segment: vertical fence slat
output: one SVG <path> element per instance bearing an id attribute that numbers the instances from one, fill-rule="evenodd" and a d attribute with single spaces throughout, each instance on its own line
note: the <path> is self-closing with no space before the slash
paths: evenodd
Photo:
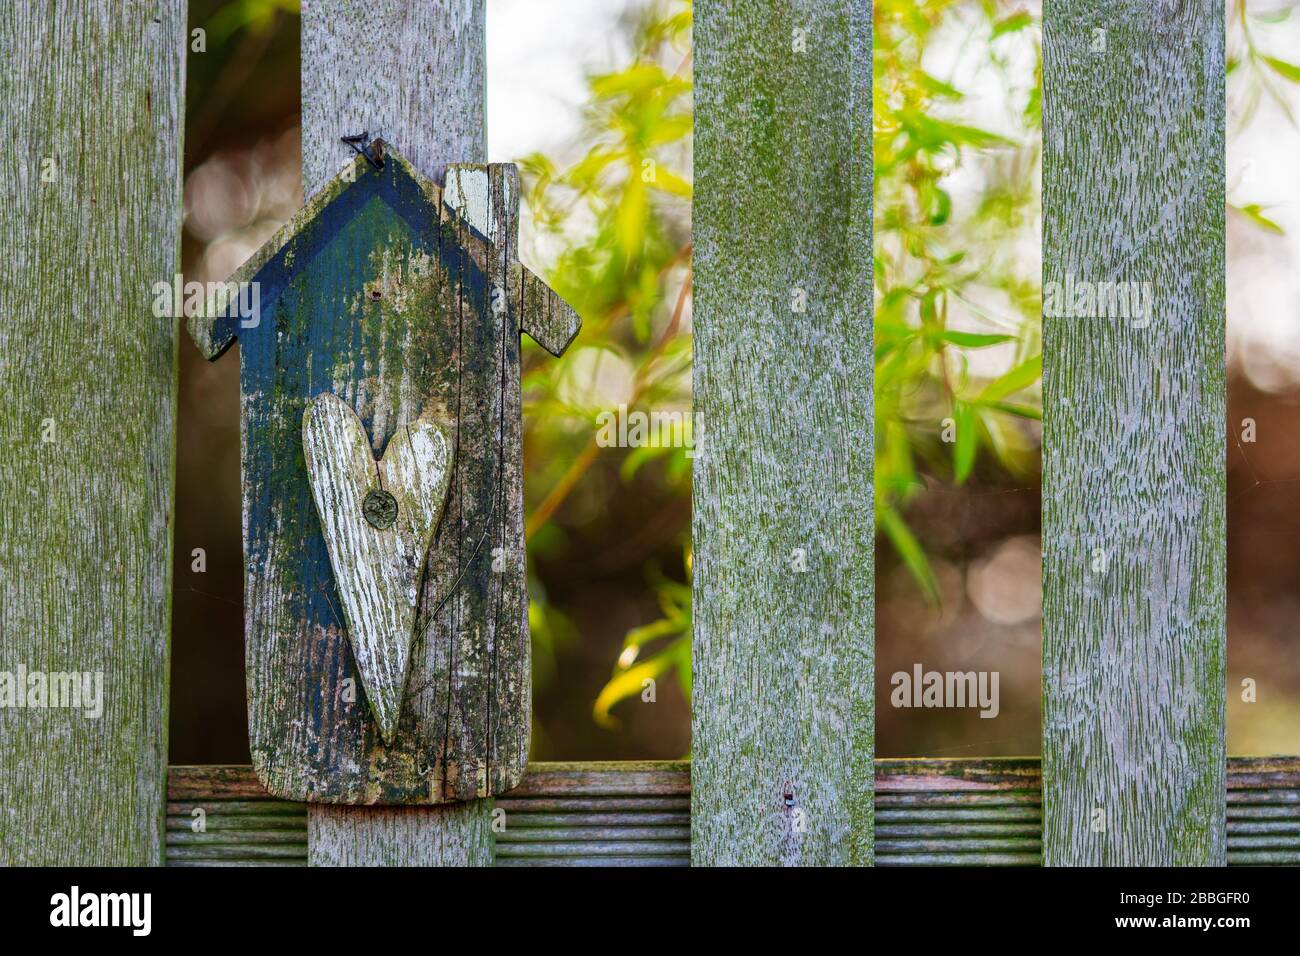
<path id="1" fill-rule="evenodd" d="M 1047 0 L 1044 11 L 1044 248 L 1043 703 L 1044 860 L 1050 864 L 1223 865 L 1226 859 L 1224 711 L 1225 602 L 1224 329 L 1224 20 L 1222 4 L 1204 0 L 1103 3 L 1092 0 Z M 1129 295 L 1127 312 L 1119 295 L 1078 283 L 1118 282 Z"/>
<path id="2" fill-rule="evenodd" d="M 17 706 L 7 695 L 0 702 L 0 865 L 160 865 L 165 784 L 176 370 L 176 322 L 153 313 L 154 282 L 170 282 L 178 269 L 185 8 L 179 1 L 80 0 L 53 5 L 5 4 L 0 14 L 0 126 L 6 199 L 0 208 L 5 251 L 0 267 L 0 432 L 6 456 L 0 472 L 0 667 L 12 692 L 27 696 L 41 685 L 35 674 L 90 674 L 91 699 L 80 706 Z M 95 674 L 102 680 L 102 713 L 95 717 Z"/>
<path id="3" fill-rule="evenodd" d="M 452 162 L 486 162 L 484 0 L 431 0 L 415 4 L 405 0 L 312 0 L 303 3 L 302 31 L 303 165 L 305 194 L 310 195 L 332 177 L 349 154 L 338 137 L 365 131 L 394 143 L 420 172 L 441 182 L 443 167 Z M 309 858 L 312 865 L 490 865 L 492 861 L 491 799 L 442 807 L 357 808 L 316 805 L 309 807 Z"/>
<path id="4" fill-rule="evenodd" d="M 873 825 L 873 642 L 871 167 L 871 3 L 846 0 L 734 3 L 696 3 L 695 408 L 699 447 L 694 470 L 694 668 L 692 856 L 696 865 L 871 863 Z"/>

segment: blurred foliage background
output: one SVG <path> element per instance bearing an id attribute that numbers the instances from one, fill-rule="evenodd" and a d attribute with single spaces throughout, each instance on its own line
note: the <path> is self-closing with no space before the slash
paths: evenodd
<path id="1" fill-rule="evenodd" d="M 1041 152 L 1040 29 L 1037 4 L 988 0 L 876 0 L 874 9 L 875 399 L 877 558 L 877 755 L 981 756 L 1036 753 L 1039 749 L 1041 344 L 1040 171 Z M 972 711 L 895 709 L 890 705 L 891 675 L 919 664 L 928 671 L 999 671 L 1001 714 L 990 721 Z"/>
<path id="2" fill-rule="evenodd" d="M 690 466 L 687 427 L 675 443 L 609 448 L 596 440 L 601 412 L 689 415 L 690 404 L 691 5 L 685 0 L 608 0 L 599 17 L 581 4 L 566 4 L 553 30 L 588 28 L 593 60 L 579 100 L 565 106 L 575 114 L 568 140 L 528 155 L 497 157 L 519 162 L 526 188 L 522 235 L 524 257 L 584 315 L 583 333 L 562 360 L 554 360 L 524 337 L 525 478 L 534 664 L 534 759 L 677 758 L 689 751 L 689 584 Z M 191 52 L 188 63 L 184 261 L 185 275 L 204 281 L 226 277 L 301 206 L 298 11 L 294 0 L 191 0 L 190 27 L 205 29 L 205 52 Z M 242 639 L 242 560 L 240 536 L 238 363 L 233 355 L 209 366 L 182 336 L 174 620 L 171 755 L 172 762 L 247 762 Z M 489 29 L 524 30 L 524 10 L 495 18 L 489 2 Z M 203 548 L 205 570 L 195 571 L 194 548 Z M 652 701 L 641 686 L 648 676 L 656 680 Z"/>
<path id="3" fill-rule="evenodd" d="M 1015 0 L 876 0 L 874 8 L 875 289 L 877 578 L 877 744 L 879 756 L 1037 754 L 1040 688 L 1041 9 Z M 516 150 L 526 184 L 523 254 L 585 316 L 583 333 L 562 360 L 550 359 L 524 338 L 525 480 L 535 687 L 535 759 L 677 758 L 689 751 L 690 636 L 691 70 L 689 0 L 607 0 L 618 12 L 586 76 L 565 141 Z M 1292 8 L 1229 3 L 1230 749 L 1236 752 L 1298 751 L 1300 700 L 1300 665 L 1288 624 L 1300 611 L 1300 531 L 1293 484 L 1300 479 L 1300 432 L 1288 425 L 1300 400 L 1300 323 L 1295 322 L 1297 265 L 1300 194 L 1292 169 L 1300 144 L 1295 125 L 1300 33 Z M 191 27 L 205 27 L 207 51 L 189 56 L 184 253 L 186 275 L 203 280 L 225 278 L 300 206 L 298 26 L 296 0 L 191 0 Z M 182 340 L 171 761 L 246 762 L 239 515 L 238 362 L 208 365 Z M 994 721 L 969 711 L 893 709 L 889 675 L 918 663 L 927 669 L 999 671 L 1002 708 Z M 676 415 L 682 429 L 626 448 L 601 441 L 601 421 Z M 1231 692 L 1241 675 L 1269 676 L 1270 697 L 1247 707 Z M 1275 165 L 1277 126 L 1291 142 L 1290 179 Z M 1257 440 L 1243 445 L 1237 425 L 1249 415 L 1259 422 Z M 205 549 L 206 571 L 193 570 L 193 548 Z M 571 27 L 595 26 L 570 5 Z"/>
<path id="4" fill-rule="evenodd" d="M 628 629 L 619 652 L 606 662 L 614 670 L 591 704 L 590 716 L 604 731 L 618 731 L 622 721 L 612 712 L 653 714 L 661 732 L 665 716 L 658 707 L 660 691 L 670 684 L 674 698 L 686 700 L 690 686 L 690 591 L 685 572 L 689 562 L 690 470 L 687 423 L 691 406 L 690 268 L 691 4 L 647 3 L 631 15 L 631 62 L 618 71 L 590 75 L 577 158 L 567 163 L 537 152 L 520 159 L 536 244 L 548 241 L 554 251 L 545 271 L 552 286 L 584 316 L 583 334 L 559 363 L 534 346 L 523 357 L 529 556 L 537 572 L 531 585 L 536 685 L 540 692 L 556 683 L 560 650 L 577 644 L 607 617 L 604 607 L 589 607 L 584 627 L 575 620 L 576 605 L 600 594 L 600 578 L 619 572 L 638 572 L 645 592 L 653 595 L 661 615 Z M 602 440 L 598 424 L 604 415 L 629 420 L 668 412 L 684 424 L 676 433 L 646 435 L 646 442 L 626 449 Z"/>
<path id="5" fill-rule="evenodd" d="M 1227 173 L 1228 523 L 1228 753 L 1255 754 L 1300 754 L 1300 665 L 1295 624 L 1300 615 L 1300 455 L 1300 251 L 1300 124 L 1300 15 L 1293 0 L 1231 0 L 1227 5 Z M 1255 681 L 1254 700 L 1246 701 L 1242 682 Z"/>

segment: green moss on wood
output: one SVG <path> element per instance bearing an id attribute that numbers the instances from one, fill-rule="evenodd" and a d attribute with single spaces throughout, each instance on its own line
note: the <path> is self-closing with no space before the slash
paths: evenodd
<path id="1" fill-rule="evenodd" d="M 22 148 L 5 150 L 0 171 L 7 187 L 0 217 L 10 241 L 0 266 L 0 436 L 7 453 L 0 475 L 0 670 L 102 672 L 104 713 L 96 720 L 70 709 L 0 708 L 0 865 L 156 865 L 161 863 L 167 723 L 177 322 L 153 314 L 154 283 L 171 281 L 178 268 L 185 5 L 179 1 L 85 0 L 50 5 L 6 4 L 1 8 L 0 134 Z M 54 160 L 55 181 L 41 181 L 42 160 Z"/>

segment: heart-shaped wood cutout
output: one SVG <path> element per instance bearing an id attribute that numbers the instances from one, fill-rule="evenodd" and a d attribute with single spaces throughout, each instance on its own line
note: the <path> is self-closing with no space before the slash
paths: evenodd
<path id="1" fill-rule="evenodd" d="M 397 729 L 408 669 L 426 555 L 445 505 L 453 455 L 449 427 L 426 416 L 398 429 L 377 463 L 361 420 L 345 402 L 324 392 L 312 399 L 303 418 L 303 443 L 308 474 L 357 666 L 384 743 L 391 745 Z"/>

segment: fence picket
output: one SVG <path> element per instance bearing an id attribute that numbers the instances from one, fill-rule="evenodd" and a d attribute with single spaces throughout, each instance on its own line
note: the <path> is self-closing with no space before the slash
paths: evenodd
<path id="1" fill-rule="evenodd" d="M 1044 4 L 1043 113 L 1044 444 L 1043 449 L 1043 761 L 1044 862 L 1050 865 L 1223 865 L 1226 858 L 1225 787 L 1224 15 L 1214 2 L 1103 4 L 1087 0 L 1049 0 Z"/>
<path id="2" fill-rule="evenodd" d="M 697 450 L 693 491 L 694 592 L 693 687 L 693 861 L 697 864 L 870 864 L 872 857 L 872 760 L 874 741 L 874 590 L 872 488 L 871 77 L 871 3 L 846 0 L 763 0 L 742 4 L 708 2 L 695 7 L 696 129 L 694 376 Z"/>

